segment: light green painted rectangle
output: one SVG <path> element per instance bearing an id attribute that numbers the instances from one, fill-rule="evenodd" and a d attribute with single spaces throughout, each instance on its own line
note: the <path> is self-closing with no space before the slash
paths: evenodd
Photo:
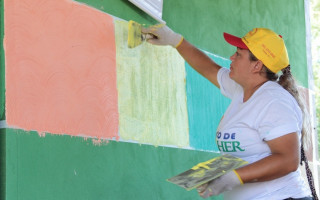
<path id="1" fill-rule="evenodd" d="M 119 109 L 120 137 L 125 140 L 131 140 L 156 145 L 172 145 L 180 147 L 189 147 L 189 137 L 186 99 L 185 78 L 185 63 L 183 59 L 174 48 L 166 46 L 157 46 L 151 45 L 145 42 L 139 46 L 132 49 L 127 47 L 128 29 L 128 23 L 125 21 L 115 20 L 117 72 L 118 101 Z"/>

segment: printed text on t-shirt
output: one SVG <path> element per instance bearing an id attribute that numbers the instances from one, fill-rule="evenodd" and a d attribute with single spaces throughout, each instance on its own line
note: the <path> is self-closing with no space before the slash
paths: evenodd
<path id="1" fill-rule="evenodd" d="M 220 151 L 223 152 L 229 152 L 246 151 L 240 147 L 240 142 L 235 140 L 236 138 L 236 133 L 224 133 L 218 132 L 216 133 L 217 139 L 217 145 Z M 222 141 L 218 139 L 223 139 L 226 141 Z"/>

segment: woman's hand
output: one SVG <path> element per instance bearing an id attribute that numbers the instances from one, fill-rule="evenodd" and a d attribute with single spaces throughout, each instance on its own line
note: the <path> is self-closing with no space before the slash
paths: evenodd
<path id="1" fill-rule="evenodd" d="M 151 26 L 147 28 L 142 28 L 142 33 L 150 35 L 152 35 L 155 37 L 148 38 L 147 41 L 148 42 L 152 44 L 159 45 L 170 45 L 174 47 L 174 48 L 178 47 L 181 43 L 183 39 L 183 38 L 180 34 L 176 33 L 169 28 L 169 27 L 164 24 L 156 24 L 158 25 Z"/>
<path id="2" fill-rule="evenodd" d="M 197 190 L 200 196 L 204 198 L 206 198 L 214 195 L 218 195 L 223 192 L 232 190 L 233 188 L 242 184 L 243 184 L 242 180 L 241 179 L 235 170 L 233 170 L 209 182 L 198 187 Z"/>

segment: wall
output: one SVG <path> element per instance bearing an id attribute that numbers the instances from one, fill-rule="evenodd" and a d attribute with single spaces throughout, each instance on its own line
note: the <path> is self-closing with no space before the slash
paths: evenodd
<path id="1" fill-rule="evenodd" d="M 72 132 L 74 128 L 62 133 L 52 127 L 51 131 L 19 125 L 19 129 L 9 112 L 9 126 L 3 125 L 0 130 L 1 152 L 1 193 L 5 199 L 133 199 L 200 199 L 195 191 L 188 192 L 166 181 L 166 179 L 204 160 L 217 156 L 214 135 L 218 123 L 229 101 L 220 95 L 218 90 L 201 77 L 185 63 L 179 69 L 181 73 L 185 73 L 185 85 L 178 88 L 180 101 L 169 100 L 165 105 L 158 92 L 174 94 L 176 84 L 181 86 L 184 76 L 171 76 L 176 70 L 173 65 L 166 68 L 160 68 L 162 61 L 158 63 L 157 68 L 151 68 L 154 64 L 144 60 L 136 62 L 144 64 L 131 66 L 129 75 L 129 69 L 120 70 L 128 65 L 118 63 L 128 57 L 117 57 L 117 80 L 119 125 L 119 131 L 101 132 L 101 136 L 95 131 L 82 132 Z M 172 29 L 180 33 L 195 45 L 207 52 L 209 56 L 225 67 L 231 62 L 226 59 L 236 50 L 224 41 L 222 35 L 223 31 L 238 35 L 243 35 L 254 27 L 268 27 L 283 35 L 288 48 L 293 73 L 303 87 L 308 88 L 305 36 L 304 5 L 302 0 L 272 0 L 268 1 L 226 0 L 204 0 L 200 1 L 164 0 L 163 18 Z M 96 9 L 94 12 L 102 11 L 102 18 L 107 13 L 118 19 L 129 20 L 131 19 L 143 24 L 155 24 L 154 20 L 127 1 L 121 0 L 101 0 L 87 1 L 78 1 L 86 4 L 85 9 L 92 7 Z M 1 53 L 0 115 L 2 120 L 6 119 L 5 114 L 5 103 L 10 103 L 5 92 L 19 91 L 11 85 L 5 85 L 4 77 L 13 77 L 8 65 L 12 61 L 4 59 L 4 49 Z M 187 130 L 181 134 L 166 132 L 167 124 L 159 123 L 167 117 L 188 117 L 180 130 Z M 132 123 L 128 130 L 130 119 L 137 118 L 136 114 L 143 112 L 148 103 L 155 109 L 138 119 L 137 124 L 145 130 L 146 137 L 140 137 L 138 129 Z M 145 45 L 133 50 L 135 55 L 140 54 L 139 58 L 146 58 L 152 54 L 155 61 L 159 53 L 153 48 Z M 133 104 L 128 104 L 135 94 L 127 98 L 128 91 L 149 91 L 153 94 L 141 93 L 140 99 L 134 99 Z M 16 113 L 25 116 L 23 122 L 33 118 L 37 113 L 37 106 L 26 113 Z M 1 27 L 6 28 L 4 6 L 9 0 L 1 1 Z M 154 74 L 151 80 L 141 75 L 147 71 L 152 74 L 157 69 L 162 77 Z M 160 130 L 157 134 L 145 127 L 154 127 L 153 122 Z M 135 105 L 136 112 L 129 113 L 127 105 Z M 167 83 L 161 82 L 162 78 L 177 81 Z M 49 113 L 53 122 L 60 117 Z M 125 82 L 131 78 L 143 78 L 138 81 Z M 25 77 L 23 73 L 18 83 L 23 83 Z M 167 108 L 173 105 L 178 114 Z M 52 9 L 52 14 L 58 14 L 59 10 Z M 94 114 L 87 118 L 88 122 L 94 118 Z M 160 117 L 153 114 L 155 110 L 159 112 Z M 167 89 L 159 86 L 168 83 Z M 18 6 L 19 1 L 9 1 Z M 150 52 L 144 52 L 145 48 L 151 48 Z M 82 37 L 95 34 L 85 33 Z M 174 71 L 161 71 L 169 68 Z M 26 48 L 36 44 L 27 44 Z M 150 84 L 141 84 L 148 80 Z M 172 125 L 170 131 L 177 127 Z M 151 70 L 146 67 L 149 63 Z M 164 109 L 157 110 L 158 106 Z M 181 139 L 186 141 L 180 144 Z M 44 53 L 47 57 L 52 55 Z M 57 4 L 52 3 L 52 8 Z M 29 21 L 31 26 L 34 21 Z"/>

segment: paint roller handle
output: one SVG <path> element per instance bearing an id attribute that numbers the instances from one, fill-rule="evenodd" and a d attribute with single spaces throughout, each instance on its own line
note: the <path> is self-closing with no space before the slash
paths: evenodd
<path id="1" fill-rule="evenodd" d="M 150 36 L 146 38 L 147 42 L 157 45 L 170 45 L 175 48 L 176 48 L 180 45 L 183 40 L 183 38 L 180 34 L 176 33 L 169 28 L 169 27 L 164 24 L 156 24 L 158 25 L 154 25 L 147 28 L 142 27 L 142 32 L 143 34 L 152 35 L 152 37 L 150 37 Z"/>

